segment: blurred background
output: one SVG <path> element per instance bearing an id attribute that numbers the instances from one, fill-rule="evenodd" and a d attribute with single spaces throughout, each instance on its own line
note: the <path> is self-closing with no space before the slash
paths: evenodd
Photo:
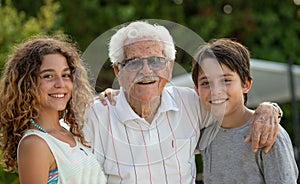
<path id="1" fill-rule="evenodd" d="M 254 86 L 250 96 L 251 100 L 249 106 L 255 108 L 259 101 L 269 101 L 276 102 L 282 107 L 284 114 L 281 124 L 288 132 L 294 145 L 295 155 L 299 165 L 300 136 L 299 132 L 300 80 L 300 0 L 283 0 L 279 1 L 267 0 L 254 0 L 250 1 L 232 0 L 143 0 L 85 0 L 28 0 L 24 1 L 12 0 L 0 0 L 0 71 L 4 64 L 14 45 L 35 34 L 51 34 L 64 33 L 70 35 L 78 44 L 83 53 L 96 38 L 108 30 L 127 22 L 142 19 L 160 19 L 175 22 L 190 29 L 207 41 L 211 39 L 224 37 L 231 38 L 245 45 L 251 51 L 252 74 L 254 78 Z M 188 86 L 192 85 L 188 74 L 191 70 L 191 56 L 177 47 L 176 63 L 182 67 L 183 73 L 175 70 L 173 84 Z M 112 86 L 114 79 L 114 75 L 109 61 L 102 61 L 104 64 L 96 80 L 96 88 L 98 92 Z M 0 167 L 0 184 L 15 184 L 19 183 L 17 174 L 4 172 Z M 197 156 L 198 173 L 202 173 L 201 158 Z"/>

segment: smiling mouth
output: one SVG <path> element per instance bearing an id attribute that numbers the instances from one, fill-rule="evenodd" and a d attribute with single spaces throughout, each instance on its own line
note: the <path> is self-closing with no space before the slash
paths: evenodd
<path id="1" fill-rule="evenodd" d="M 157 81 L 139 81 L 141 82 L 137 82 L 137 84 L 142 85 L 146 85 L 153 84 Z"/>
<path id="2" fill-rule="evenodd" d="M 155 83 L 160 80 L 159 79 L 157 76 L 142 76 L 144 77 L 137 78 L 134 82 L 139 85 L 150 85 Z"/>
<path id="3" fill-rule="evenodd" d="M 56 98 L 63 98 L 67 95 L 65 93 L 63 94 L 49 94 L 49 96 Z"/>
<path id="4" fill-rule="evenodd" d="M 224 99 L 212 100 L 209 101 L 210 105 L 211 104 L 217 105 L 225 103 L 228 99 L 228 98 Z"/>

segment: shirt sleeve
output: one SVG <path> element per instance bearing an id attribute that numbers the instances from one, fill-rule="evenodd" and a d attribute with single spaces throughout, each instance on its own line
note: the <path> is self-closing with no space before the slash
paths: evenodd
<path id="1" fill-rule="evenodd" d="M 100 116 L 103 115 L 100 108 L 98 108 L 102 105 L 100 104 L 95 103 L 92 107 L 89 108 L 86 115 L 87 119 L 86 123 L 83 128 L 83 132 L 86 140 L 87 141 L 89 146 L 91 146 L 90 150 L 91 150 L 93 154 L 95 154 L 96 157 L 100 164 L 102 165 L 103 159 L 104 161 L 103 154 L 103 144 L 101 143 L 103 134 L 101 131 L 101 121 Z"/>
<path id="2" fill-rule="evenodd" d="M 265 180 L 267 184 L 275 183 L 288 184 L 297 183 L 298 174 L 298 170 L 294 155 L 293 148 L 290 138 L 287 132 L 280 125 L 278 136 L 276 141 L 269 153 L 265 154 L 261 149 L 260 152 L 261 159 L 259 159 L 259 164 L 264 176 Z"/>

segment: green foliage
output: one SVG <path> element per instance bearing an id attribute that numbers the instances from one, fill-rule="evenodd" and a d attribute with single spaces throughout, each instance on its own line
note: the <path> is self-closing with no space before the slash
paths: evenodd
<path id="1" fill-rule="evenodd" d="M 89 1 L 71 0 L 65 0 L 61 2 L 62 25 L 65 25 L 66 32 L 74 37 L 79 42 L 82 51 L 96 38 L 109 29 L 124 23 L 140 19 L 163 19 L 176 22 L 191 29 L 200 35 L 203 39 L 207 41 L 213 38 L 227 37 L 233 38 L 247 46 L 251 53 L 253 58 L 263 59 L 284 62 L 289 58 L 293 59 L 295 63 L 300 64 L 300 53 L 298 52 L 297 43 L 299 43 L 300 26 L 299 21 L 299 8 L 289 0 L 284 0 L 279 2 L 267 1 L 248 1 L 232 0 L 227 2 L 218 0 L 211 1 L 177 0 L 170 1 L 152 0 L 138 1 L 140 0 L 123 0 L 119 1 L 113 0 L 93 0 Z M 191 60 L 186 57 L 183 52 L 179 50 L 176 61 L 188 71 L 191 69 Z M 96 85 L 105 88 L 112 85 L 112 79 L 105 79 L 103 83 L 99 83 Z M 104 76 L 109 76 L 110 69 Z M 230 11 L 225 9 L 229 7 Z"/>
<path id="2" fill-rule="evenodd" d="M 40 7 L 40 11 L 38 12 L 36 17 L 31 17 L 33 16 L 26 17 L 26 13 L 23 11 L 18 11 L 12 4 L 10 0 L 6 0 L 5 3 L 1 4 L 0 9 L 0 46 L 1 44 L 0 51 L 0 70 L 2 69 L 9 52 L 12 50 L 14 44 L 18 43 L 32 35 L 39 34 L 49 34 L 59 32 L 55 27 L 56 15 L 60 7 L 58 3 L 55 3 L 51 0 L 45 0 L 43 5 Z"/>
<path id="3" fill-rule="evenodd" d="M 203 39 L 207 41 L 213 38 L 228 37 L 233 38 L 246 45 L 249 49 L 253 58 L 263 59 L 284 62 L 289 58 L 293 59 L 295 64 L 300 64 L 300 53 L 298 52 L 297 43 L 299 43 L 300 26 L 299 22 L 300 10 L 291 0 L 273 1 L 243 1 L 237 0 L 225 1 L 215 0 L 211 1 L 205 0 L 198 1 L 190 0 L 175 0 L 171 1 L 151 0 L 140 1 L 136 0 L 92 0 L 88 1 L 72 0 L 56 1 L 61 3 L 59 11 L 60 17 L 56 17 L 56 27 L 63 27 L 66 33 L 71 35 L 79 44 L 82 51 L 96 38 L 109 29 L 121 24 L 135 20 L 142 19 L 163 19 L 176 22 L 188 27 L 200 35 Z M 37 17 L 34 19 L 41 19 L 38 12 L 41 8 L 43 0 L 33 0 L 23 1 L 13 0 L 18 10 L 26 12 L 26 16 Z M 22 21 L 24 17 L 21 12 L 16 15 L 8 16 L 9 22 L 14 22 Z M 181 64 L 186 70 L 190 71 L 190 60 L 181 60 Z M 42 29 L 32 19 L 29 24 L 34 25 L 33 32 Z M 51 19 L 46 18 L 51 26 Z M 56 6 L 48 7 L 57 10 Z M 181 53 L 179 53 L 179 58 L 182 58 Z M 14 32 L 20 32 L 18 28 Z M 21 23 L 15 23 L 17 26 Z"/>
<path id="4" fill-rule="evenodd" d="M 19 184 L 19 181 L 17 173 L 12 173 L 4 172 L 2 167 L 0 165 L 0 184 Z"/>
<path id="5" fill-rule="evenodd" d="M 299 56 L 299 52 L 297 52 L 297 43 L 299 43 L 299 35 L 300 31 L 299 16 L 297 13 L 300 9 L 290 1 L 283 1 L 281 5 L 277 6 L 276 2 L 271 1 L 266 4 L 252 5 L 255 7 L 250 11 L 252 11 L 251 15 L 254 28 L 250 33 L 248 38 L 246 40 L 246 44 L 249 45 L 252 52 L 252 56 L 256 58 L 285 62 L 289 59 L 293 59 L 294 63 L 300 64 Z M 267 5 L 271 8 L 266 9 Z"/>

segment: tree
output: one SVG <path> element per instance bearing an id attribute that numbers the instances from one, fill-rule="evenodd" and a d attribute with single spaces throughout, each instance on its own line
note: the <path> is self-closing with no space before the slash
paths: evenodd
<path id="1" fill-rule="evenodd" d="M 25 39 L 33 35 L 38 34 L 51 34 L 59 32 L 63 31 L 57 27 L 57 13 L 60 7 L 59 3 L 55 3 L 51 0 L 45 0 L 43 5 L 41 6 L 39 11 L 36 17 L 26 17 L 26 13 L 23 11 L 18 11 L 12 4 L 10 0 L 6 0 L 5 2 L 0 4 L 0 46 L 1 44 L 0 51 L 0 70 L 2 70 L 5 61 L 9 53 L 15 44 L 20 42 Z"/>

